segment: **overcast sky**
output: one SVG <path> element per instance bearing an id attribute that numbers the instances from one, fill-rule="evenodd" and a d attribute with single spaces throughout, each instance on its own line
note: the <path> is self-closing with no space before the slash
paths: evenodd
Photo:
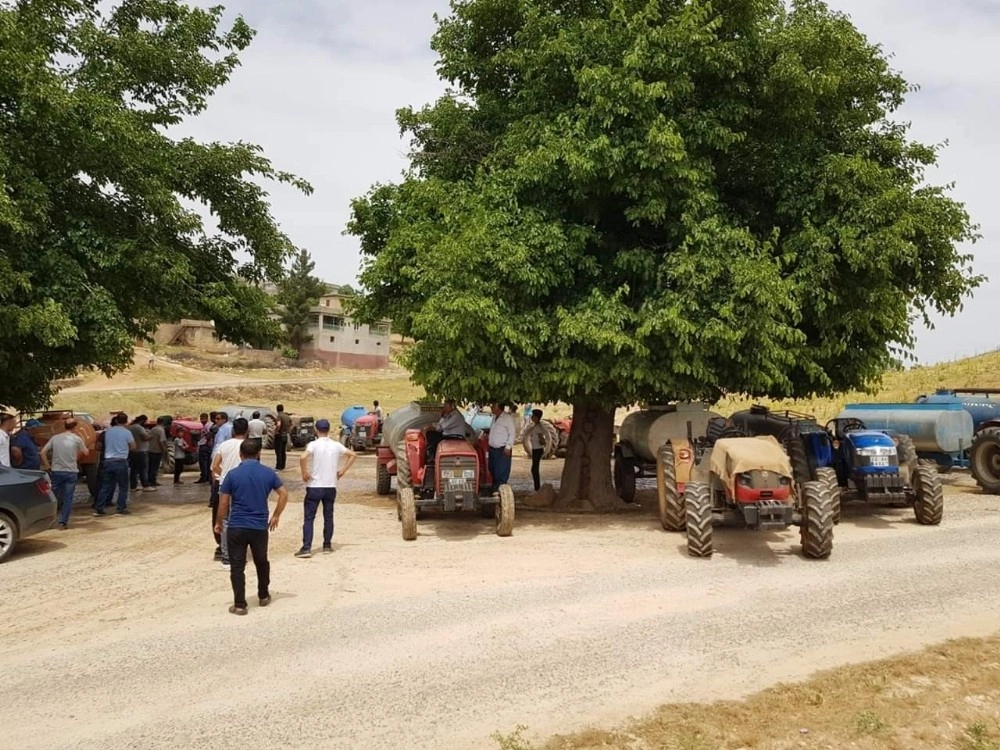
<path id="1" fill-rule="evenodd" d="M 429 48 L 434 12 L 447 13 L 448 0 L 220 0 L 230 13 L 241 13 L 259 33 L 229 85 L 219 92 L 207 113 L 184 129 L 202 139 L 251 141 L 262 145 L 277 166 L 308 179 L 316 189 L 310 198 L 279 188 L 272 193 L 275 216 L 295 243 L 313 253 L 319 275 L 331 282 L 354 283 L 359 263 L 356 239 L 343 236 L 350 198 L 363 194 L 373 182 L 396 180 L 406 165 L 393 114 L 398 107 L 432 102 L 444 88 L 434 73 L 435 56 Z M 1000 260 L 994 251 L 1000 227 L 993 186 L 1000 171 L 1000 144 L 994 133 L 1000 118 L 1000 83 L 993 44 L 1000 36 L 1000 0 L 830 0 L 830 6 L 849 13 L 861 30 L 893 56 L 893 65 L 922 90 L 912 95 L 899 117 L 913 122 L 912 136 L 927 143 L 949 142 L 931 179 L 937 183 L 956 182 L 955 196 L 966 203 L 984 238 L 973 247 L 976 270 L 992 279 L 956 318 L 939 321 L 935 331 L 919 331 L 916 353 L 921 362 L 931 363 L 1000 347 L 995 323 L 1000 314 Z"/>

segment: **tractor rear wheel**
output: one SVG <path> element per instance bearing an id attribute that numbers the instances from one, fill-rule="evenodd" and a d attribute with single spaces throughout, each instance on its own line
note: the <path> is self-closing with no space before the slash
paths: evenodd
<path id="1" fill-rule="evenodd" d="M 510 485 L 504 484 L 499 487 L 500 500 L 496 505 L 496 534 L 500 537 L 508 537 L 512 535 L 513 528 L 515 517 L 515 502 L 513 490 Z"/>
<path id="2" fill-rule="evenodd" d="M 619 454 L 615 456 L 614 467 L 614 484 L 620 498 L 627 503 L 632 503 L 635 499 L 635 473 L 633 460 Z"/>
<path id="3" fill-rule="evenodd" d="M 417 539 L 417 522 L 414 490 L 408 487 L 399 490 L 398 496 L 399 512 L 402 528 L 402 537 L 404 541 L 411 541 Z"/>
<path id="4" fill-rule="evenodd" d="M 83 465 L 83 472 L 88 490 L 92 498 L 96 499 L 98 493 L 100 481 L 98 462 Z"/>
<path id="5" fill-rule="evenodd" d="M 831 496 L 833 504 L 833 516 L 835 525 L 840 523 L 841 517 L 841 491 L 836 472 L 833 468 L 824 467 L 816 470 L 816 481 L 824 485 L 828 490 Z"/>
<path id="6" fill-rule="evenodd" d="M 544 448 L 543 459 L 550 459 L 555 457 L 558 449 L 559 438 L 557 429 L 551 421 L 542 419 L 539 426 L 543 431 L 543 446 Z"/>
<path id="7" fill-rule="evenodd" d="M 678 489 L 676 475 L 675 455 L 672 445 L 668 444 L 661 448 L 657 455 L 656 468 L 659 514 L 662 527 L 667 531 L 678 532 L 683 530 L 685 525 L 685 510 L 683 501 Z"/>
<path id="8" fill-rule="evenodd" d="M 1000 494 L 1000 427 L 990 427 L 982 430 L 974 436 L 969 453 L 972 474 L 976 482 L 984 492 L 996 495 Z"/>
<path id="9" fill-rule="evenodd" d="M 385 464 L 381 463 L 378 463 L 376 473 L 376 490 L 378 495 L 385 496 L 390 494 L 391 488 L 391 477 Z"/>
<path id="10" fill-rule="evenodd" d="M 799 504 L 801 505 L 804 485 L 808 482 L 813 481 L 813 477 L 805 447 L 801 438 L 795 431 L 791 436 L 787 437 L 783 440 L 783 447 L 789 458 L 798 495 Z"/>
<path id="11" fill-rule="evenodd" d="M 921 525 L 939 525 L 943 518 L 943 507 L 944 503 L 943 490 L 939 475 L 935 470 L 924 467 L 918 467 L 914 474 L 914 486 L 916 493 L 916 498 L 914 504 L 914 511 L 916 519 Z"/>
<path id="12" fill-rule="evenodd" d="M 807 482 L 802 489 L 802 497 L 800 539 L 804 556 L 813 559 L 826 559 L 831 555 L 833 546 L 834 509 L 833 499 L 826 485 L 819 482 Z"/>
<path id="13" fill-rule="evenodd" d="M 713 553 L 712 507 L 710 488 L 708 484 L 695 482 L 686 484 L 684 499 L 686 518 L 687 544 L 689 555 L 697 557 L 710 557 Z"/>
<path id="14" fill-rule="evenodd" d="M 262 447 L 265 449 L 273 449 L 275 441 L 275 437 L 277 429 L 277 421 L 272 415 L 266 415 L 263 420 L 265 423 L 265 431 L 263 437 Z"/>

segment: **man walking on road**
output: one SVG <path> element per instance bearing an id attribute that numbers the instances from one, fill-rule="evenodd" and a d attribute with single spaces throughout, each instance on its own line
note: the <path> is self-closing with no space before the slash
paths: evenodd
<path id="1" fill-rule="evenodd" d="M 513 415 L 505 411 L 502 404 L 497 403 L 492 406 L 493 417 L 489 433 L 489 450 L 488 454 L 489 468 L 492 479 L 492 491 L 496 494 L 500 485 L 508 483 L 511 469 L 513 443 L 516 437 L 516 424 Z"/>
<path id="2" fill-rule="evenodd" d="M 125 426 L 129 420 L 125 413 L 119 413 L 113 420 L 113 425 L 103 433 L 104 445 L 100 487 L 93 516 L 106 516 L 105 508 L 113 498 L 116 486 L 118 488 L 117 513 L 124 516 L 131 512 L 126 508 L 129 496 L 129 455 L 136 447 L 132 434 Z"/>
<path id="3" fill-rule="evenodd" d="M 84 442 L 74 431 L 77 426 L 76 419 L 66 419 L 64 426 L 64 431 L 53 436 L 40 451 L 40 459 L 43 470 L 50 472 L 53 493 L 60 504 L 60 513 L 58 519 L 58 525 L 61 530 L 67 529 L 72 508 L 75 490 L 79 475 L 79 461 L 88 453 Z"/>
<path id="4" fill-rule="evenodd" d="M 291 418 L 285 413 L 283 404 L 276 405 L 277 418 L 277 422 L 275 430 L 274 447 L 275 455 L 275 469 L 279 471 L 286 469 L 287 453 L 287 442 L 291 427 Z"/>
<path id="5" fill-rule="evenodd" d="M 300 461 L 302 479 L 306 486 L 304 505 L 303 540 L 301 549 L 294 556 L 300 558 L 310 558 L 315 519 L 319 505 L 323 505 L 323 553 L 331 553 L 334 530 L 334 505 L 337 493 L 337 483 L 347 472 L 357 458 L 356 453 L 340 443 L 329 438 L 330 422 L 326 419 L 319 419 L 314 426 L 318 437 L 307 445 Z M 339 460 L 346 455 L 346 463 L 341 469 Z"/>
<path id="6" fill-rule="evenodd" d="M 274 470 L 259 463 L 259 450 L 253 441 L 244 440 L 241 446 L 241 464 L 228 473 L 221 488 L 219 514 L 215 528 L 217 534 L 222 534 L 222 519 L 229 517 L 228 540 L 228 554 L 231 562 L 230 577 L 235 603 L 228 609 L 231 614 L 244 615 L 248 613 L 245 573 L 247 549 L 251 551 L 257 575 L 259 605 L 263 607 L 271 603 L 269 589 L 268 532 L 277 529 L 280 517 L 287 503 L 288 496 L 280 478 Z M 277 507 L 268 519 L 268 499 L 272 490 L 278 494 Z"/>
<path id="7" fill-rule="evenodd" d="M 212 471 L 213 478 L 217 485 L 221 486 L 229 472 L 241 464 L 241 446 L 248 434 L 248 421 L 241 416 L 232 421 L 232 437 L 221 443 L 213 460 Z M 227 531 L 229 519 L 223 517 L 220 543 L 222 567 L 229 568 L 230 564 L 227 549 Z M 213 527 L 219 518 L 213 516 Z M 259 456 L 260 448 L 258 443 L 257 452 Z"/>

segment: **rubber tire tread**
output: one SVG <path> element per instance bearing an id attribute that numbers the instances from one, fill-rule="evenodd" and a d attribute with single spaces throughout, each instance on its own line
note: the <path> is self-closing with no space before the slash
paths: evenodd
<path id="1" fill-rule="evenodd" d="M 83 466 L 86 484 L 91 497 L 96 499 L 100 481 L 100 476 L 98 462 L 94 462 Z M 171 457 L 170 471 L 172 474 L 173 466 L 173 461 Z M 172 455 L 172 452 L 168 452 L 168 455 Z"/>
<path id="2" fill-rule="evenodd" d="M 273 449 L 274 445 L 274 440 L 277 430 L 277 421 L 273 416 L 268 415 L 263 418 L 265 425 L 265 430 L 262 443 L 262 448 L 267 449 Z"/>
<path id="3" fill-rule="evenodd" d="M 709 484 L 695 482 L 686 484 L 684 496 L 686 519 L 687 545 L 689 556 L 704 558 L 712 556 L 713 550 L 712 504 Z"/>
<path id="4" fill-rule="evenodd" d="M 795 436 L 784 439 L 783 447 L 789 458 L 793 473 L 800 507 L 803 501 L 803 489 L 805 484 L 814 480 L 805 447 L 800 437 Z"/>
<path id="5" fill-rule="evenodd" d="M 897 455 L 900 466 L 908 466 L 911 485 L 914 481 L 914 472 L 918 468 L 919 462 L 916 450 L 911 437 L 908 435 L 898 435 Z"/>
<path id="6" fill-rule="evenodd" d="M 656 473 L 659 514 L 661 525 L 665 531 L 679 532 L 684 530 L 686 521 L 686 513 L 683 499 L 677 488 L 675 454 L 672 446 L 668 443 L 658 451 L 656 465 Z"/>
<path id="7" fill-rule="evenodd" d="M 386 465 L 378 462 L 376 472 L 376 491 L 378 495 L 383 496 L 389 495 L 391 491 L 391 476 L 388 472 Z"/>
<path id="8" fill-rule="evenodd" d="M 812 559 L 826 559 L 831 555 L 833 547 L 834 513 L 833 500 L 826 485 L 819 482 L 809 482 L 804 485 L 802 493 L 802 506 L 800 534 L 803 556 Z"/>
<path id="9" fill-rule="evenodd" d="M 515 518 L 515 501 L 513 489 L 507 483 L 499 486 L 500 501 L 496 505 L 496 535 L 500 537 L 509 537 L 512 535 Z"/>
<path id="10" fill-rule="evenodd" d="M 993 475 L 980 471 L 977 455 L 982 446 L 995 447 L 1000 449 L 1000 427 L 989 427 L 982 430 L 974 436 L 970 447 L 969 454 L 972 475 L 978 485 L 984 492 L 995 495 L 1000 495 L 1000 475 Z"/>
<path id="11" fill-rule="evenodd" d="M 842 495 L 836 472 L 833 468 L 827 467 L 823 467 L 816 470 L 816 481 L 826 486 L 830 493 L 833 501 L 834 525 L 840 524 L 841 519 L 841 509 Z"/>
<path id="12" fill-rule="evenodd" d="M 399 490 L 398 497 L 399 512 L 400 516 L 402 531 L 402 537 L 404 541 L 414 541 L 417 537 L 417 520 L 415 500 L 415 496 L 412 488 L 407 487 Z"/>
<path id="13" fill-rule="evenodd" d="M 635 484 L 635 474 L 632 459 L 628 459 L 619 455 L 615 457 L 614 476 L 615 488 L 620 499 L 627 503 L 633 503 L 635 500 L 636 489 Z"/>
<path id="14" fill-rule="evenodd" d="M 937 471 L 924 467 L 918 467 L 914 474 L 914 482 L 916 493 L 916 498 L 914 504 L 914 511 L 917 522 L 923 525 L 938 525 L 943 521 L 944 499 L 943 488 Z"/>

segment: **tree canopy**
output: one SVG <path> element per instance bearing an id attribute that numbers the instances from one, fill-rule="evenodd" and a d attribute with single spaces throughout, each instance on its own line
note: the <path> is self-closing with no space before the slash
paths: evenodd
<path id="1" fill-rule="evenodd" d="M 279 316 L 284 329 L 284 337 L 288 344 L 300 355 L 303 347 L 312 341 L 312 335 L 309 330 L 314 308 L 318 305 L 320 297 L 327 291 L 329 286 L 313 275 L 315 264 L 307 250 L 299 250 L 286 276 L 279 284 L 277 299 L 280 309 Z"/>
<path id="2" fill-rule="evenodd" d="M 451 85 L 447 95 L 421 110 L 400 109 L 397 123 L 412 142 L 411 167 L 401 184 L 379 185 L 354 202 L 350 231 L 359 237 L 364 260 L 357 314 L 370 319 L 390 317 L 397 331 L 416 340 L 407 357 L 415 379 L 435 395 L 587 403 L 606 409 L 648 399 L 714 399 L 723 391 L 784 398 L 869 387 L 913 345 L 913 319 L 934 312 L 951 314 L 980 282 L 961 248 L 977 231 L 962 205 L 924 179 L 937 150 L 909 139 L 907 126 L 891 119 L 910 87 L 846 16 L 812 0 L 455 0 L 433 37 L 440 76 Z"/>
<path id="3" fill-rule="evenodd" d="M 0 4 L 0 265 L 0 403 L 21 408 L 43 407 L 52 397 L 52 379 L 70 376 L 80 367 L 96 367 L 109 374 L 130 364 L 136 340 L 149 336 L 159 322 L 188 317 L 214 320 L 219 334 L 233 341 L 278 341 L 281 329 L 269 317 L 269 300 L 261 284 L 281 278 L 283 264 L 295 248 L 273 220 L 263 183 L 277 180 L 310 192 L 307 183 L 274 168 L 256 145 L 209 143 L 171 136 L 170 128 L 204 111 L 212 94 L 228 80 L 254 33 L 241 18 L 222 29 L 222 8 L 198 9 L 174 0 L 120 0 L 110 6 L 86 0 L 25 0 Z M 199 207 L 210 213 L 218 229 L 206 229 Z"/>

